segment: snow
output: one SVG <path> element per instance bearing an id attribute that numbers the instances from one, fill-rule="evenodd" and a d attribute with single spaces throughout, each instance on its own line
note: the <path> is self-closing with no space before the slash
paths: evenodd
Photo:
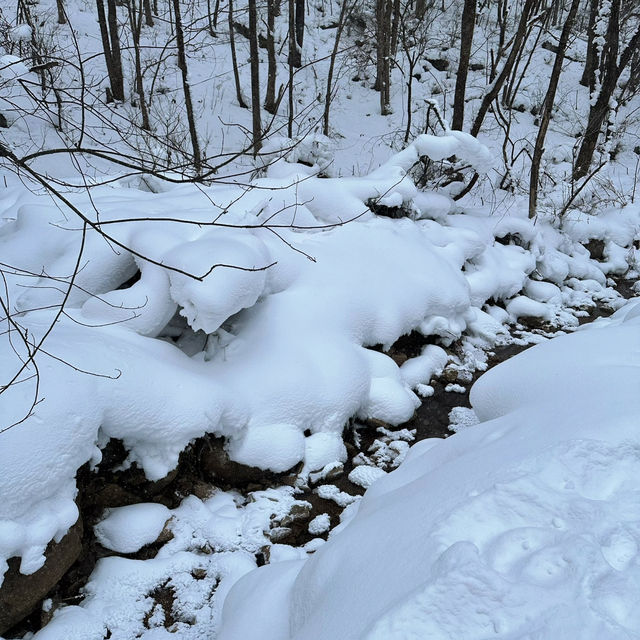
<path id="1" fill-rule="evenodd" d="M 378 467 L 366 465 L 361 465 L 356 467 L 350 472 L 348 477 L 351 482 L 367 489 L 377 480 L 387 474 L 386 472 Z"/>
<path id="2" fill-rule="evenodd" d="M 132 553 L 137 551 L 145 545 L 155 542 L 171 516 L 169 509 L 165 505 L 149 503 L 140 503 L 127 506 L 109 509 L 105 513 L 103 518 L 94 528 L 94 532 L 99 543 L 106 548 L 121 553 Z"/>
<path id="3" fill-rule="evenodd" d="M 308 528 L 309 533 L 313 535 L 318 535 L 324 533 L 328 531 L 330 527 L 330 518 L 328 514 L 324 513 L 325 514 L 320 514 L 312 519 L 309 523 Z"/>
<path id="4" fill-rule="evenodd" d="M 473 387 L 471 398 L 481 423 L 440 442 L 419 442 L 399 469 L 375 482 L 359 503 L 356 515 L 307 561 L 286 567 L 273 566 L 250 573 L 231 590 L 219 640 L 232 639 L 241 627 L 244 638 L 306 638 L 474 638 L 495 637 L 551 639 L 579 634 L 584 639 L 636 637 L 638 626 L 637 498 L 635 488 L 638 471 L 636 416 L 640 407 L 637 391 L 640 380 L 639 308 L 637 302 L 621 309 L 611 320 L 596 322 L 593 327 L 537 345 L 486 373 Z M 279 607 L 270 619 L 278 623 L 265 634 L 257 627 L 239 626 L 239 619 L 265 601 L 258 585 L 268 578 L 271 604 Z"/>
<path id="5" fill-rule="evenodd" d="M 480 141 L 442 125 L 442 135 L 424 134 L 425 98 L 447 117 L 455 74 L 428 67 L 414 86 L 412 143 L 402 146 L 406 100 L 402 59 L 392 73 L 393 117 L 380 117 L 369 79 L 352 80 L 367 66 L 351 46 L 338 58 L 330 137 L 308 131 L 316 126 L 331 30 L 316 28 L 327 19 L 324 5 L 309 5 L 303 67 L 296 72 L 296 139 L 282 138 L 282 108 L 257 160 L 242 154 L 203 185 L 165 183 L 153 175 L 126 175 L 105 162 L 65 153 L 29 161 L 57 184 L 99 185 L 88 190 L 64 186 L 64 195 L 110 238 L 83 227 L 76 215 L 41 189 L 4 169 L 0 213 L 1 296 L 34 344 L 46 335 L 78 264 L 64 311 L 37 356 L 38 390 L 32 364 L 0 398 L 0 582 L 10 557 L 19 557 L 23 574 L 40 569 L 48 542 L 61 539 L 78 518 L 76 471 L 86 463 L 95 468 L 109 439 L 120 439 L 128 455 L 122 467 L 136 465 L 153 481 L 174 470 L 184 449 L 205 434 L 221 437 L 232 460 L 280 473 L 301 467 L 297 484 L 331 482 L 348 458 L 341 432 L 356 419 L 401 426 L 434 391 L 430 381 L 449 364 L 460 377 L 446 391 L 465 393 L 470 371 L 487 367 L 484 351 L 507 339 L 508 325 L 534 318 L 572 331 L 594 305 L 622 306 L 610 276 L 638 276 L 640 208 L 635 200 L 634 136 L 615 131 L 610 144 L 621 144 L 619 165 L 610 164 L 563 215 L 572 150 L 589 100 L 577 92 L 577 62 L 569 58 L 547 145 L 538 219 L 529 221 L 524 194 L 534 114 L 510 112 L 513 192 L 500 188 L 502 131 L 488 120 Z M 428 440 L 410 448 L 416 432 L 378 428 L 372 447 L 354 459 L 350 480 L 369 489 L 363 501 L 327 483 L 315 493 L 345 509 L 327 544 L 317 537 L 298 550 L 270 538 L 297 500 L 291 487 L 252 492 L 249 501 L 230 491 L 186 496 L 175 510 L 147 504 L 110 510 L 95 529 L 98 539 L 114 552 L 131 553 L 169 531 L 173 536 L 152 559 L 102 558 L 90 580 L 81 606 L 54 607 L 56 616 L 37 638 L 60 639 L 203 637 L 215 636 L 226 591 L 264 555 L 272 563 L 238 584 L 226 605 L 224 638 L 402 637 L 571 637 L 584 626 L 585 639 L 637 635 L 637 538 L 627 484 L 637 470 L 623 440 L 614 440 L 635 407 L 634 349 L 628 347 L 620 376 L 618 338 L 603 339 L 636 325 L 637 309 L 626 307 L 612 321 L 538 348 L 482 378 L 471 393 L 475 411 L 456 408 L 449 416 L 455 435 L 443 442 Z M 4 21 L 0 56 L 1 144 L 21 155 L 78 141 L 80 119 L 85 140 L 131 156 L 147 151 L 154 169 L 163 166 L 166 151 L 142 134 L 129 139 L 131 104 L 103 106 L 105 75 L 94 11 L 71 0 L 66 5 L 73 27 L 56 24 L 53 2 L 30 6 L 36 28 Z M 227 40 L 194 28 L 189 35 L 189 69 L 203 151 L 226 159 L 243 145 L 250 114 L 232 101 Z M 25 52 L 33 35 L 41 38 L 52 60 L 76 59 L 66 44 L 77 38 L 90 91 L 81 110 L 65 99 L 63 128 L 53 124 L 52 96 L 39 99 L 39 81 Z M 417 160 L 426 155 L 433 166 L 453 156 L 483 175 L 473 193 L 458 202 L 450 197 L 462 184 L 423 187 Z M 161 123 L 166 108 L 172 142 L 185 134 L 175 68 L 170 58 L 158 73 L 152 115 Z M 0 322 L 0 381 L 12 379 L 28 351 L 4 317 Z M 537 51 L 514 103 L 530 110 L 543 94 L 545 53 Z M 145 66 L 175 37 L 163 19 L 142 33 Z M 392 344 L 415 331 L 429 344 L 399 366 L 390 356 Z M 176 593 L 177 622 L 163 629 L 165 613 L 149 594 L 162 585 Z M 69 99 L 78 93 L 77 64 L 55 68 L 55 79 Z M 487 83 L 484 70 L 469 75 L 467 123 Z M 450 37 L 436 20 L 428 37 L 434 51 Z M 309 534 L 322 535 L 330 524 L 323 513 L 310 522 Z M 372 202 L 407 215 L 397 220 L 374 215 Z M 583 244 L 602 241 L 602 257 L 592 258 Z M 124 47 L 125 76 L 131 80 L 130 46 Z M 620 119 L 637 108 L 633 100 L 620 106 Z M 237 39 L 241 62 L 248 58 L 247 42 Z M 278 21 L 276 36 L 284 44 L 287 25 Z M 604 4 L 597 30 L 605 33 Z M 278 59 L 282 80 L 286 51 Z M 248 64 L 239 69 L 247 85 Z M 546 340 L 529 332 L 527 341 Z"/>

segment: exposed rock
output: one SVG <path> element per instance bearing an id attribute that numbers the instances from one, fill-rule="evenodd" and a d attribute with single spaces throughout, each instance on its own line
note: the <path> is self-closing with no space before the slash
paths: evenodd
<path id="1" fill-rule="evenodd" d="M 448 69 L 450 64 L 448 60 L 444 58 L 427 58 L 427 60 L 436 70 L 440 71 L 444 71 Z"/>
<path id="2" fill-rule="evenodd" d="M 458 381 L 459 373 L 455 368 L 451 367 L 446 367 L 442 374 L 442 378 L 446 381 L 450 383 L 455 383 Z"/>
<path id="3" fill-rule="evenodd" d="M 591 258 L 598 261 L 604 261 L 604 252 L 605 244 L 603 240 L 595 239 L 591 239 L 586 245 L 585 243 L 585 247 L 589 252 Z"/>
<path id="4" fill-rule="evenodd" d="M 36 572 L 30 575 L 24 575 L 19 572 L 20 561 L 17 557 L 9 559 L 9 568 L 0 589 L 0 635 L 17 624 L 34 610 L 40 602 L 57 583 L 81 554 L 83 526 L 81 517 L 59 543 L 50 542 L 45 553 L 46 559 L 45 565 Z"/>
<path id="5" fill-rule="evenodd" d="M 218 485 L 227 484 L 234 486 L 241 486 L 253 483 L 262 487 L 266 479 L 273 475 L 258 468 L 245 465 L 232 461 L 224 448 L 224 440 L 220 438 L 209 438 L 203 441 L 199 454 L 199 461 L 200 471 L 206 479 Z"/>

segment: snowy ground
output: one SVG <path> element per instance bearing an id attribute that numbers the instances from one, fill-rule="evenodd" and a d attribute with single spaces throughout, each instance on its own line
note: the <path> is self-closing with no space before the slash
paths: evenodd
<path id="1" fill-rule="evenodd" d="M 87 219 L 87 228 L 68 206 L 6 171 L 0 202 L 0 251 L 3 297 L 12 315 L 0 321 L 0 381 L 11 380 L 28 354 L 12 321 L 35 343 L 47 335 L 39 355 L 0 396 L 0 575 L 9 557 L 20 556 L 24 574 L 40 568 L 48 542 L 60 539 L 77 518 L 75 472 L 86 463 L 97 465 L 110 438 L 120 439 L 129 453 L 125 465 L 138 465 L 151 481 L 165 477 L 192 440 L 209 433 L 225 438 L 231 459 L 280 473 L 299 466 L 298 487 L 313 481 L 318 494 L 346 508 L 343 525 L 324 543 L 331 519 L 322 512 L 309 523 L 310 542 L 299 548 L 277 543 L 277 530 L 295 509 L 306 510 L 293 487 L 190 495 L 175 509 L 149 503 L 109 510 L 95 530 L 96 539 L 115 554 L 98 562 L 78 607 L 45 602 L 52 621 L 34 636 L 39 640 L 206 638 L 485 638 L 564 638 L 637 638 L 639 507 L 632 488 L 637 471 L 638 309 L 623 307 L 613 319 L 537 347 L 484 376 L 471 393 L 475 412 L 458 410 L 451 417 L 455 437 L 408 446 L 414 436 L 401 426 L 434 391 L 429 382 L 446 368 L 463 373 L 448 388 L 459 392 L 469 372 L 486 367 L 486 350 L 508 339 L 509 326 L 526 319 L 571 332 L 596 304 L 621 307 L 611 276 L 637 277 L 640 207 L 632 198 L 635 134 L 620 132 L 618 163 L 602 176 L 603 184 L 559 219 L 574 132 L 587 101 L 573 87 L 580 65 L 570 65 L 546 160 L 548 180 L 538 220 L 528 221 L 524 195 L 495 188 L 504 172 L 495 130 L 483 134 L 481 144 L 458 131 L 423 136 L 424 98 L 451 92 L 452 75 L 429 67 L 416 84 L 414 142 L 403 149 L 405 87 L 398 69 L 393 88 L 394 118 L 379 117 L 368 78 L 352 79 L 362 59 L 345 55 L 341 62 L 330 140 L 314 135 L 263 170 L 245 155 L 227 169 L 252 173 L 206 186 L 166 184 L 148 176 L 125 177 L 98 161 L 79 165 L 90 180 L 110 182 L 92 189 L 64 189 L 64 195 Z M 211 154 L 223 136 L 229 149 L 245 141 L 243 129 L 220 122 L 248 123 L 248 112 L 233 104 L 226 40 L 211 44 L 216 55 L 206 56 L 202 32 L 190 43 L 200 130 L 206 132 Z M 457 204 L 446 190 L 419 189 L 413 167 L 421 155 L 438 162 L 454 154 L 484 172 L 477 192 Z M 342 492 L 329 479 L 348 458 L 342 431 L 351 419 L 382 422 L 375 450 L 359 456 L 348 479 L 367 490 L 364 500 Z M 20 153 L 62 144 L 57 131 L 34 116 L 19 117 L 2 136 Z M 100 78 L 93 7 L 78 2 L 74 17 L 89 76 Z M 296 104 L 310 111 L 299 132 L 312 128 L 322 106 L 312 103 L 327 69 L 321 64 L 301 71 Z M 544 87 L 544 74 L 535 72 L 519 95 L 525 109 L 513 122 L 514 139 L 529 138 L 534 118 L 527 110 Z M 424 351 L 400 364 L 384 352 L 412 330 L 425 337 Z M 305 47 L 320 58 L 330 43 L 319 8 L 313 8 Z M 3 72 L 3 100 L 24 106 L 28 100 L 13 75 L 29 76 L 27 69 L 12 62 Z M 33 166 L 56 177 L 78 178 L 77 166 L 65 155 L 37 160 Z M 88 127 L 125 152 L 131 142 L 90 120 Z M 163 543 L 155 559 L 123 557 L 160 538 Z M 483 70 L 470 77 L 470 109 L 484 86 Z M 180 83 L 171 64 L 162 79 L 170 97 Z M 370 207 L 403 210 L 399 220 L 375 215 Z M 160 28 L 144 36 L 160 46 L 169 35 Z M 274 136 L 266 148 L 275 154 L 284 141 Z M 532 66 L 544 70 L 548 51 Z M 258 555 L 269 563 L 255 573 Z M 516 184 L 523 167 L 511 167 Z"/>

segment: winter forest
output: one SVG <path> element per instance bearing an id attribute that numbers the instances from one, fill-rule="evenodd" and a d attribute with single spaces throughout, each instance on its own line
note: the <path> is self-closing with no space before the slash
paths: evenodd
<path id="1" fill-rule="evenodd" d="M 640 640 L 640 258 L 640 3 L 636 0 L 0 0 L 0 640 Z"/>

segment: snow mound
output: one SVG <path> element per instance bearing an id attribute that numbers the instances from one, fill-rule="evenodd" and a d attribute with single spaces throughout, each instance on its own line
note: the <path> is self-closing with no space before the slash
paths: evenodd
<path id="1" fill-rule="evenodd" d="M 640 305 L 634 304 L 587 329 L 537 345 L 488 372 L 473 386 L 471 398 L 481 423 L 440 442 L 418 442 L 398 470 L 375 482 L 359 503 L 356 515 L 308 560 L 297 565 L 256 570 L 239 581 L 227 598 L 219 640 L 250 638 L 286 640 L 425 638 L 535 638 L 550 640 L 578 635 L 584 640 L 634 638 L 640 628 L 640 539 L 637 532 L 637 478 L 640 468 L 637 416 L 640 408 Z M 247 621 L 247 611 L 264 611 L 257 586 L 268 576 L 273 611 L 267 635 Z"/>
<path id="2" fill-rule="evenodd" d="M 94 532 L 99 543 L 106 548 L 121 553 L 134 553 L 146 545 L 156 541 L 171 516 L 170 511 L 166 506 L 160 504 L 142 503 L 115 508 L 108 509 L 103 518 L 94 528 Z"/>

